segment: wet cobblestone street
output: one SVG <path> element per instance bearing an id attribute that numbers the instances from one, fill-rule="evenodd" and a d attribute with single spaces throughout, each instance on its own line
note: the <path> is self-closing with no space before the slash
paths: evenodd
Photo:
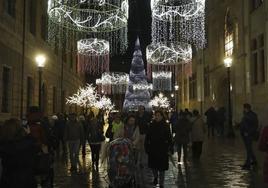
<path id="1" fill-rule="evenodd" d="M 259 164 L 257 168 L 250 171 L 241 170 L 241 166 L 244 162 L 244 149 L 241 141 L 239 137 L 233 140 L 215 137 L 205 141 L 202 157 L 199 163 L 193 163 L 190 159 L 187 164 L 183 164 L 178 167 L 173 166 L 170 162 L 170 168 L 168 172 L 166 172 L 165 185 L 166 188 L 225 188 L 265 188 L 262 179 L 262 168 L 263 157 L 261 153 L 257 152 Z M 92 171 L 91 166 L 89 150 L 85 160 L 80 155 L 80 167 L 78 173 L 70 173 L 69 168 L 69 163 L 66 157 L 58 156 L 55 163 L 55 187 L 58 188 L 104 188 L 108 187 L 108 179 L 105 166 L 100 167 L 99 173 Z M 152 179 L 152 175 L 150 170 L 146 168 L 143 169 L 138 171 L 138 172 L 142 187 L 146 188 L 153 187 L 151 183 Z"/>

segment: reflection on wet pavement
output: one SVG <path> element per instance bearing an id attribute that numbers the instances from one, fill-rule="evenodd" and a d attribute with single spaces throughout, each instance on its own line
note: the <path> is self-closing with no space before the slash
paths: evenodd
<path id="1" fill-rule="evenodd" d="M 239 138 L 232 140 L 220 138 L 214 138 L 205 142 L 202 156 L 200 162 L 192 162 L 191 160 L 185 164 L 178 165 L 175 166 L 170 163 L 170 170 L 166 173 L 165 186 L 167 188 L 235 188 L 264 188 L 262 180 L 262 170 L 261 168 L 262 164 L 261 157 L 259 157 L 259 167 L 250 171 L 242 171 L 240 165 L 244 164 L 244 148 Z M 108 179 L 106 171 L 106 165 L 101 165 L 99 172 L 93 171 L 91 167 L 90 152 L 88 147 L 87 149 L 87 154 L 85 158 L 80 157 L 80 166 L 77 173 L 71 173 L 69 170 L 70 166 L 66 156 L 59 155 L 56 157 L 55 168 L 55 188 L 61 188 L 104 188 L 108 187 Z M 136 177 L 142 188 L 153 187 L 151 183 L 152 181 L 152 175 L 150 170 L 146 168 L 142 169 L 138 169 L 137 177 Z M 176 161 L 176 153 L 174 157 Z"/>

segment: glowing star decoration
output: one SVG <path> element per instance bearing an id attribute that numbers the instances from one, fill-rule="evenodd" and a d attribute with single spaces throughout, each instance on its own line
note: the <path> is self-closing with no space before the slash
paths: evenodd
<path id="1" fill-rule="evenodd" d="M 126 92 L 126 88 L 129 82 L 129 75 L 125 73 L 121 72 L 105 72 L 107 73 L 103 73 L 101 78 L 96 80 L 96 85 L 98 85 L 98 91 L 99 93 L 108 94 L 123 94 Z"/>
<path id="2" fill-rule="evenodd" d="M 187 1 L 183 0 L 178 0 L 174 1 L 170 0 L 153 0 L 152 3 L 152 41 L 154 44 L 165 41 L 166 42 L 167 40 L 169 44 L 177 41 L 188 43 L 193 45 L 198 48 L 203 48 L 206 42 L 205 37 L 205 0 L 191 0 Z"/>
<path id="3" fill-rule="evenodd" d="M 162 108 L 166 109 L 170 107 L 170 102 L 167 97 L 165 97 L 161 92 L 159 95 L 154 97 L 150 102 L 150 105 L 154 108 Z"/>
<path id="4" fill-rule="evenodd" d="M 128 14 L 128 0 L 120 1 L 111 1 L 108 3 L 104 0 L 89 1 L 83 0 L 80 1 L 76 0 L 71 1 L 69 0 L 50 0 L 48 5 L 49 25 L 51 25 L 49 28 L 49 42 L 54 42 L 53 38 L 58 37 L 60 42 L 65 40 L 69 42 L 71 37 L 73 37 L 77 40 L 84 38 L 98 38 L 107 40 L 110 44 L 111 49 L 110 50 L 112 54 L 118 53 L 122 53 L 126 50 L 127 46 L 127 36 Z M 62 47 L 66 48 L 66 46 L 62 44 Z M 63 32 L 64 29 L 67 32 Z M 61 35 L 58 34 L 61 32 Z"/>
<path id="5" fill-rule="evenodd" d="M 176 44 L 172 44 L 168 46 L 162 43 L 155 43 L 157 44 L 152 44 L 148 46 L 147 45 L 146 53 L 147 61 L 149 64 L 162 65 L 174 65 L 182 63 L 186 63 L 192 60 L 192 49 L 190 45 L 183 43 Z"/>
<path id="6" fill-rule="evenodd" d="M 100 75 L 101 73 L 109 71 L 109 42 L 105 40 L 102 40 L 94 38 L 95 39 L 92 38 L 88 39 L 84 39 L 80 40 L 77 42 L 78 56 L 78 71 L 82 73 L 87 73 L 91 75 Z"/>
<path id="7" fill-rule="evenodd" d="M 152 73 L 153 89 L 155 91 L 171 91 L 172 89 L 172 72 L 167 72 L 161 71 L 163 72 L 154 72 Z"/>

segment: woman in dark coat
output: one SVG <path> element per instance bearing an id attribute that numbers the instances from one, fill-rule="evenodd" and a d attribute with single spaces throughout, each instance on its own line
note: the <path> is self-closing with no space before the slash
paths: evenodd
<path id="1" fill-rule="evenodd" d="M 187 113 L 183 112 L 181 116 L 177 122 L 174 129 L 176 134 L 175 135 L 175 143 L 177 144 L 178 160 L 178 161 L 180 165 L 181 155 L 181 149 L 183 149 L 183 160 L 186 161 L 187 159 L 187 152 L 188 144 L 190 140 L 191 123 L 190 122 L 187 117 Z"/>
<path id="2" fill-rule="evenodd" d="M 163 187 L 164 183 L 164 179 L 165 171 L 168 170 L 169 166 L 168 159 L 169 161 L 169 157 L 168 155 L 172 148 L 172 139 L 170 129 L 164 118 L 163 112 L 159 111 L 155 111 L 155 117 L 153 121 L 149 127 L 148 132 L 146 135 L 145 142 L 145 150 L 148 155 L 148 166 L 152 169 L 154 177 L 154 181 L 153 182 L 155 186 L 158 182 L 158 176 L 159 178 L 159 183 L 161 188 Z"/>
<path id="3" fill-rule="evenodd" d="M 29 135 L 27 135 L 21 126 L 19 120 L 15 119 L 11 119 L 6 121 L 2 129 L 0 149 L 0 156 L 2 159 L 3 169 L 2 178 L 0 182 L 0 187 L 7 188 L 36 188 L 37 184 L 35 179 L 34 166 L 35 166 L 34 162 L 37 155 L 38 149 L 35 142 L 34 138 Z"/>

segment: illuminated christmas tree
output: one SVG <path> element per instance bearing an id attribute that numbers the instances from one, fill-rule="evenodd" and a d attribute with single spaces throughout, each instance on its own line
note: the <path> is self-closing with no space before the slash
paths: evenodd
<path id="1" fill-rule="evenodd" d="M 149 105 L 150 99 L 150 90 L 152 89 L 152 85 L 148 84 L 146 75 L 144 67 L 144 63 L 142 57 L 142 53 L 141 51 L 139 37 L 136 41 L 134 54 L 133 55 L 129 77 L 129 84 L 126 93 L 123 108 L 124 111 L 132 111 L 137 110 L 138 106 L 144 106 L 147 111 L 151 109 L 151 106 Z"/>

